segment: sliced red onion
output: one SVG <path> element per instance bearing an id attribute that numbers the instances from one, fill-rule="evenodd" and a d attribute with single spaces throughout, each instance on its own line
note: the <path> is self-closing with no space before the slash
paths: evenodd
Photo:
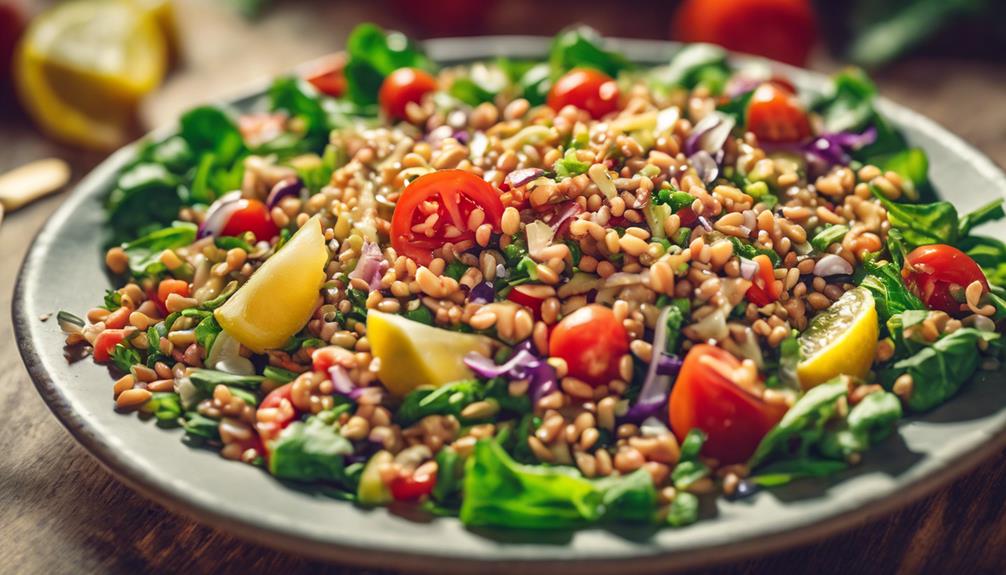
<path id="1" fill-rule="evenodd" d="M 545 171 L 539 168 L 523 168 L 508 173 L 504 180 L 511 188 L 514 188 L 522 186 L 544 175 Z"/>
<path id="2" fill-rule="evenodd" d="M 849 275 L 853 273 L 853 267 L 846 259 L 834 254 L 826 254 L 819 259 L 816 263 L 813 272 L 814 276 L 825 277 L 840 275 Z"/>
<path id="3" fill-rule="evenodd" d="M 371 291 L 380 289 L 383 276 L 389 267 L 389 264 L 385 258 L 379 246 L 369 240 L 365 240 L 361 250 L 361 254 L 358 262 L 356 266 L 348 275 L 350 279 L 361 279 L 367 282 Z"/>
<path id="4" fill-rule="evenodd" d="M 691 133 L 685 142 L 684 150 L 686 154 L 690 156 L 700 151 L 704 151 L 711 155 L 721 150 L 736 124 L 736 120 L 731 116 L 718 112 L 712 112 L 695 125 Z"/>
<path id="5" fill-rule="evenodd" d="M 690 164 L 696 171 L 701 180 L 707 184 L 715 180 L 719 173 L 719 167 L 715 158 L 709 153 L 703 150 L 700 150 L 688 158 Z"/>
<path id="6" fill-rule="evenodd" d="M 332 382 L 334 390 L 338 395 L 349 396 L 358 388 L 352 381 L 346 369 L 340 365 L 334 365 L 328 368 L 329 375 Z"/>
<path id="7" fill-rule="evenodd" d="M 832 166 L 848 164 L 851 160 L 849 153 L 871 144 L 876 141 L 877 133 L 875 127 L 871 126 L 861 133 L 842 132 L 822 134 L 807 141 L 775 144 L 769 143 L 762 144 L 763 149 L 769 152 L 787 152 L 803 155 L 807 162 L 824 171 Z"/>
<path id="8" fill-rule="evenodd" d="M 477 303 L 481 304 L 490 303 L 495 300 L 495 292 L 493 284 L 490 282 L 483 282 L 473 287 L 468 296 L 468 301 L 471 303 Z"/>
<path id="9" fill-rule="evenodd" d="M 654 353 L 636 403 L 632 405 L 620 421 L 638 424 L 650 417 L 659 416 L 667 413 L 665 407 L 673 380 L 672 376 L 680 369 L 680 359 L 665 353 L 667 333 L 667 319 L 670 307 L 666 307 L 659 315 L 656 324 L 652 346 Z"/>
<path id="10" fill-rule="evenodd" d="M 462 145 L 467 145 L 469 141 L 469 133 L 465 130 L 458 130 L 453 133 L 454 139 L 458 141 Z"/>
<path id="11" fill-rule="evenodd" d="M 697 221 L 703 228 L 707 233 L 713 231 L 713 227 L 709 221 L 705 216 L 698 216 Z"/>
<path id="12" fill-rule="evenodd" d="M 216 236 L 220 234 L 233 214 L 241 208 L 240 202 L 242 196 L 240 191 L 233 191 L 222 196 L 211 204 L 202 223 L 199 227 L 197 237 L 201 238 L 209 236 Z"/>
<path id="13" fill-rule="evenodd" d="M 747 258 L 741 257 L 740 260 L 740 271 L 741 275 L 744 279 L 751 280 L 758 271 L 759 269 L 759 264 Z"/>
<path id="14" fill-rule="evenodd" d="M 279 181 L 274 185 L 267 198 L 266 205 L 270 210 L 278 205 L 283 198 L 293 196 L 298 196 L 303 188 L 303 183 L 299 177 L 290 177 Z"/>

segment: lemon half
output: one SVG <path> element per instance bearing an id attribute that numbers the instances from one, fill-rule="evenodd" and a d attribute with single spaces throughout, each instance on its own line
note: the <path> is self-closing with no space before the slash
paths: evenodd
<path id="1" fill-rule="evenodd" d="M 802 388 L 807 389 L 825 382 L 840 374 L 863 378 L 868 374 L 874 358 L 879 336 L 879 323 L 873 295 L 865 288 L 857 287 L 845 293 L 825 311 L 814 318 L 807 329 L 799 338 L 799 342 L 803 359 L 798 365 L 797 372 Z"/>

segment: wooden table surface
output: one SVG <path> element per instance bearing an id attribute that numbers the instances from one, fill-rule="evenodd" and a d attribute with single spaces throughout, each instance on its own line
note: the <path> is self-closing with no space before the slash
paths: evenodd
<path id="1" fill-rule="evenodd" d="M 67 434 L 36 394 L 18 355 L 9 321 L 0 322 L 0 516 L 0 573 L 142 573 L 207 572 L 358 573 L 349 567 L 324 564 L 250 544 L 176 514 L 136 494 L 111 476 Z M 713 573 L 868 572 L 1006 572 L 1006 455 L 1004 451 L 961 479 L 897 513 L 814 544 L 736 564 L 710 567 Z M 192 103 L 233 93 L 250 80 L 266 77 L 340 46 L 353 23 L 366 19 L 401 25 L 372 5 L 336 3 L 324 5 L 286 2 L 258 24 L 243 21 L 217 3 L 178 1 L 186 47 L 185 63 L 150 100 L 144 114 L 152 126 L 168 122 Z M 941 122 L 983 150 L 1002 166 L 1006 163 L 1006 65 L 949 61 L 928 58 L 903 62 L 877 76 L 883 93 Z M 18 266 L 32 238 L 65 196 L 61 194 L 7 216 L 0 227 L 0 309 L 9 310 Z M 102 156 L 62 148 L 39 137 L 25 119 L 0 118 L 0 172 L 40 157 L 57 156 L 70 160 L 77 180 L 99 161 Z M 613 34 L 627 31 L 612 27 L 612 9 L 595 9 L 583 18 Z M 510 21 L 534 3 L 521 2 L 508 8 Z M 661 38 L 665 27 L 651 23 L 642 35 Z M 835 66 L 822 57 L 814 63 L 824 70 Z"/>

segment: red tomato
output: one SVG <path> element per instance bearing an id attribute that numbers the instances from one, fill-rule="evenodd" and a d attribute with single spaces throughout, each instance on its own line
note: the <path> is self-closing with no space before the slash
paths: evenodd
<path id="1" fill-rule="evenodd" d="M 436 473 L 429 474 L 425 473 L 421 475 L 413 473 L 406 475 L 398 474 L 391 482 L 389 488 L 394 499 L 398 501 L 416 501 L 429 494 L 436 484 Z"/>
<path id="2" fill-rule="evenodd" d="M 759 307 L 763 307 L 777 300 L 780 294 L 779 287 L 776 282 L 771 260 L 765 255 L 758 255 L 752 260 L 760 266 L 753 280 L 752 284 L 746 293 L 747 299 Z"/>
<path id="3" fill-rule="evenodd" d="M 225 236 L 239 236 L 247 232 L 252 232 L 257 240 L 267 241 L 277 236 L 279 231 L 273 221 L 268 209 L 264 203 L 256 199 L 241 199 L 239 208 L 231 214 L 220 235 Z"/>
<path id="4" fill-rule="evenodd" d="M 345 366 L 348 362 L 355 362 L 353 352 L 337 346 L 327 346 L 316 349 L 311 355 L 312 359 L 312 366 L 314 371 L 328 374 L 328 369 L 336 365 L 341 365 Z"/>
<path id="5" fill-rule="evenodd" d="M 392 245 L 398 254 L 407 255 L 424 266 L 433 260 L 432 252 L 448 242 L 457 243 L 464 240 L 474 240 L 475 232 L 468 230 L 468 217 L 475 209 L 480 209 L 485 213 L 484 222 L 490 224 L 497 232 L 504 209 L 497 193 L 490 184 L 474 174 L 460 170 L 442 170 L 421 176 L 408 185 L 398 200 L 392 217 L 391 232 Z M 434 216 L 433 223 L 422 231 L 416 232 L 416 226 L 422 226 Z"/>
<path id="6" fill-rule="evenodd" d="M 685 207 L 675 212 L 679 217 L 681 227 L 692 227 L 698 220 L 698 218 L 694 211 L 691 207 Z"/>
<path id="7" fill-rule="evenodd" d="M 535 319 L 540 319 L 541 315 L 541 306 L 545 300 L 520 289 L 523 287 L 519 285 L 511 289 L 507 296 L 508 300 L 528 308 L 532 311 Z"/>
<path id="8" fill-rule="evenodd" d="M 547 97 L 547 105 L 557 112 L 567 105 L 572 105 L 588 112 L 594 119 L 598 119 L 616 110 L 619 103 L 619 90 L 614 80 L 609 76 L 597 70 L 586 68 L 575 68 L 559 78 L 551 88 Z"/>
<path id="9" fill-rule="evenodd" d="M 101 363 L 111 360 L 111 353 L 117 345 L 121 343 L 125 338 L 125 330 L 121 329 L 106 329 L 97 336 L 93 345 L 93 357 L 95 361 Z"/>
<path id="10" fill-rule="evenodd" d="M 158 285 L 157 294 L 156 298 L 160 308 L 166 310 L 166 301 L 171 294 L 176 294 L 182 297 L 189 297 L 190 293 L 189 285 L 185 280 L 172 279 L 168 278 L 161 281 Z"/>
<path id="11" fill-rule="evenodd" d="M 805 111 L 795 95 L 779 84 L 769 82 L 761 85 L 752 94 L 747 113 L 747 130 L 755 134 L 761 142 L 794 142 L 806 139 L 811 135 L 810 123 Z"/>
<path id="12" fill-rule="evenodd" d="M 750 458 L 760 441 L 785 413 L 785 406 L 766 402 L 733 383 L 725 374 L 740 367 L 742 363 L 726 350 L 707 344 L 698 344 L 693 347 L 686 356 L 671 393 L 669 404 L 669 420 L 676 437 L 682 442 L 690 430 L 697 427 L 708 435 L 702 451 L 704 455 L 715 458 L 722 464 L 741 463 Z"/>
<path id="13" fill-rule="evenodd" d="M 727 49 L 759 55 L 798 66 L 804 65 L 816 39 L 816 25 L 810 0 L 685 0 L 676 11 L 671 28 L 672 38 L 684 42 L 707 42 L 721 45 Z"/>
<path id="14" fill-rule="evenodd" d="M 277 437 L 283 429 L 298 418 L 300 414 L 293 405 L 291 399 L 292 383 L 287 383 L 275 389 L 266 396 L 258 408 L 257 414 L 261 414 L 263 409 L 277 408 L 278 416 L 270 421 L 260 421 L 255 425 L 263 444 L 268 446 L 269 442 Z"/>
<path id="15" fill-rule="evenodd" d="M 956 248 L 946 245 L 937 244 L 918 247 L 907 255 L 902 275 L 906 286 L 931 309 L 941 310 L 954 315 L 962 315 L 961 305 L 964 301 L 964 290 L 972 283 L 976 281 L 980 282 L 985 292 L 989 291 L 989 284 L 980 266 L 970 257 Z"/>
<path id="16" fill-rule="evenodd" d="M 384 79 L 379 92 L 379 101 L 382 111 L 391 119 L 402 120 L 406 119 L 406 107 L 409 102 L 420 103 L 424 95 L 437 89 L 437 81 L 433 76 L 422 70 L 414 68 L 400 68 L 389 75 Z"/>
<path id="17" fill-rule="evenodd" d="M 619 362 L 629 349 L 629 341 L 628 334 L 611 309 L 599 304 L 591 304 L 575 311 L 561 320 L 551 334 L 549 349 L 550 355 L 564 359 L 568 368 L 568 374 L 595 386 L 604 385 L 613 379 L 619 378 Z"/>
<path id="18" fill-rule="evenodd" d="M 332 97 L 339 98 L 346 90 L 346 80 L 344 74 L 344 69 L 347 59 L 346 53 L 341 52 L 321 58 L 315 67 L 306 75 L 305 80 L 311 84 L 320 92 Z"/>
<path id="19" fill-rule="evenodd" d="M 123 306 L 109 314 L 104 321 L 106 328 L 113 329 L 119 329 L 123 328 L 127 325 L 129 317 L 133 310 Z"/>

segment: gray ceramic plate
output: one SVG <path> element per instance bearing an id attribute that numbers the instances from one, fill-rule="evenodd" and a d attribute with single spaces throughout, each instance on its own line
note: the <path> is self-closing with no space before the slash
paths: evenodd
<path id="1" fill-rule="evenodd" d="M 166 431 L 113 411 L 108 372 L 88 361 L 69 365 L 63 356 L 61 335 L 55 321 L 40 322 L 39 315 L 65 309 L 81 313 L 100 299 L 109 282 L 102 271 L 101 197 L 111 188 L 117 170 L 137 152 L 131 145 L 112 156 L 84 180 L 41 231 L 23 265 L 13 306 L 19 347 L 32 378 L 49 407 L 77 439 L 123 482 L 170 508 L 227 531 L 271 546 L 318 557 L 373 566 L 444 571 L 512 571 L 531 564 L 540 572 L 656 571 L 728 560 L 806 542 L 891 511 L 963 473 L 1006 443 L 1006 392 L 1001 373 L 971 383 L 951 402 L 927 415 L 902 422 L 900 434 L 873 449 L 859 467 L 831 480 L 808 480 L 740 502 L 718 501 L 702 522 L 684 529 L 659 531 L 590 529 L 572 533 L 473 532 L 465 529 L 456 519 L 403 517 L 388 509 L 362 510 L 350 504 L 286 486 L 253 467 L 229 463 L 209 451 L 189 449 L 180 442 L 181 431 Z M 1006 193 L 1006 176 L 990 161 L 942 127 L 904 108 L 883 100 L 881 110 L 930 156 L 932 181 L 961 209 L 970 209 Z M 426 47 L 439 62 L 452 62 L 501 55 L 533 57 L 546 53 L 545 39 L 508 37 L 432 41 Z M 666 43 L 627 41 L 616 43 L 633 61 L 664 62 L 676 47 Z M 804 88 L 820 90 L 822 77 L 787 68 Z M 234 101 L 240 108 L 255 105 L 255 96 Z M 1006 238 L 1006 225 L 984 231 Z"/>

